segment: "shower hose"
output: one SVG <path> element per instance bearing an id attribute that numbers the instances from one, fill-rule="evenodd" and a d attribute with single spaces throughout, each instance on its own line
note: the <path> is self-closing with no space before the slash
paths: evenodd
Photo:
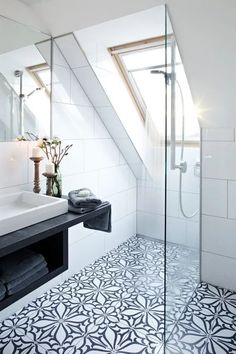
<path id="1" fill-rule="evenodd" d="M 178 81 L 176 80 L 177 85 L 180 93 L 182 109 L 182 127 L 181 142 L 181 146 L 180 161 L 183 161 L 184 156 L 184 152 L 185 132 L 185 111 L 183 95 L 181 87 Z M 199 210 L 197 210 L 193 213 L 191 214 L 187 214 L 184 209 L 183 206 L 183 191 L 182 193 L 183 185 L 183 171 L 180 167 L 179 172 L 179 200 L 180 210 L 182 214 L 185 218 L 192 218 L 196 215 L 198 214 Z"/>

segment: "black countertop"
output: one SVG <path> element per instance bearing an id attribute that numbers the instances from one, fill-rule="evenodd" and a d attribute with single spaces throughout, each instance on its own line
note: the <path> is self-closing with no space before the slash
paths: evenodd
<path id="1" fill-rule="evenodd" d="M 27 246 L 35 242 L 42 240 L 50 235 L 59 233 L 77 224 L 84 222 L 97 216 L 103 213 L 112 207 L 109 203 L 100 207 L 95 210 L 84 214 L 77 214 L 69 212 L 65 214 L 47 220 L 33 225 L 16 231 L 2 236 L 0 236 L 0 257 L 1 257 L 14 251 Z"/>

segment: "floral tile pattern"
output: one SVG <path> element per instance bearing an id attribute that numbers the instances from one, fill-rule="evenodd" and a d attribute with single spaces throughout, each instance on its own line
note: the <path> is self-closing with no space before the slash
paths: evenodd
<path id="1" fill-rule="evenodd" d="M 185 309 L 173 331 L 168 341 L 166 353 L 171 354 L 225 354 L 236 353 L 236 315 L 235 317 L 236 294 L 228 290 L 210 285 L 206 283 L 201 283 L 196 290 L 191 299 L 188 305 Z"/>
<path id="2" fill-rule="evenodd" d="M 115 354 L 163 354 L 164 318 L 164 246 L 162 242 L 149 240 L 138 237 L 132 237 L 128 241 L 82 270 L 59 286 L 55 287 L 0 324 L 0 354 L 85 354 L 89 353 L 98 354 L 106 353 Z M 166 321 L 168 328 L 172 332 L 166 347 L 166 353 L 171 354 L 211 354 L 236 353 L 236 294 L 224 289 L 220 289 L 205 283 L 201 283 L 191 298 L 197 279 L 197 273 L 198 263 L 194 261 L 193 251 L 170 243 L 166 249 L 168 257 L 167 292 L 167 316 Z M 186 302 L 191 299 L 186 308 Z M 187 259 L 191 260 L 188 265 Z"/>

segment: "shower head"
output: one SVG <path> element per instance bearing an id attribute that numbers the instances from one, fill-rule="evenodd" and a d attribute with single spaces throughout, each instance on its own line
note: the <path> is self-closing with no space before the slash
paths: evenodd
<path id="1" fill-rule="evenodd" d="M 15 77 L 22 77 L 23 75 L 23 71 L 19 70 L 15 70 L 14 73 Z"/>
<path id="2" fill-rule="evenodd" d="M 165 71 L 159 70 L 153 69 L 155 70 L 151 70 L 150 73 L 153 74 L 160 74 L 164 75 L 167 85 L 169 85 L 170 81 L 172 78 L 172 74 L 170 73 L 166 73 Z"/>
<path id="3" fill-rule="evenodd" d="M 161 74 L 166 75 L 166 72 L 162 71 L 163 70 L 159 70 L 153 69 L 155 70 L 151 70 L 151 74 Z"/>

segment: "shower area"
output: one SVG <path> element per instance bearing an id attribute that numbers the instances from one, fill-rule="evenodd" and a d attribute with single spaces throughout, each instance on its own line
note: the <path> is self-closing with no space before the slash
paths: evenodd
<path id="1" fill-rule="evenodd" d="M 118 248 L 117 254 L 114 250 L 114 257 L 123 258 L 124 266 L 128 270 L 124 274 L 126 292 L 133 296 L 132 300 L 127 298 L 127 306 L 124 313 L 137 331 L 137 352 L 144 342 L 145 330 L 151 353 L 162 353 L 165 349 L 163 343 L 167 342 L 200 281 L 200 129 L 187 78 L 176 38 L 171 23 L 167 8 L 163 6 L 152 9 L 152 19 L 147 12 L 120 19 L 110 23 L 106 23 L 76 32 L 75 36 L 77 43 L 85 53 L 91 67 L 111 103 L 110 108 L 115 110 L 141 161 L 130 161 L 137 179 L 137 235 Z M 122 147 L 122 138 L 114 134 L 117 144 Z M 123 149 L 124 156 L 128 158 L 132 153 Z M 142 29 L 138 28 L 140 21 L 144 21 Z M 106 116 L 104 124 L 111 126 Z M 125 97 L 124 91 L 129 91 L 129 98 Z M 112 43 L 114 36 L 119 43 Z M 121 75 L 123 82 L 119 82 Z"/>
<path id="2" fill-rule="evenodd" d="M 129 74 L 136 86 L 138 94 L 142 96 L 145 115 L 145 139 L 143 145 L 144 156 L 143 161 L 142 175 L 138 180 L 137 203 L 137 236 L 142 244 L 147 250 L 146 264 L 148 268 L 146 275 L 146 297 L 149 293 L 151 298 L 156 294 L 163 303 L 163 319 L 159 325 L 160 340 L 167 343 L 167 348 L 161 347 L 160 352 L 171 353 L 168 349 L 168 342 L 174 329 L 190 300 L 200 280 L 200 129 L 185 71 L 174 32 L 166 8 L 165 17 L 165 35 L 157 38 L 140 47 L 121 53 L 122 59 L 128 69 Z"/>

